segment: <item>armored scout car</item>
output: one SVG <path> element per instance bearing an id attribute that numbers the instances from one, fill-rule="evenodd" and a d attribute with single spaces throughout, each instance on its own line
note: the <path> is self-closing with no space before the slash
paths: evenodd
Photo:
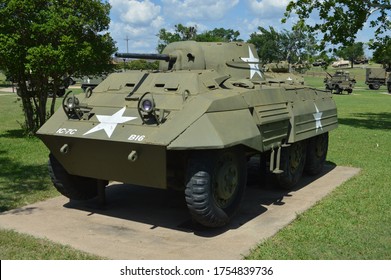
<path id="1" fill-rule="evenodd" d="M 159 72 L 135 71 L 111 74 L 93 90 L 82 96 L 67 94 L 64 99 L 62 108 L 57 111 L 37 133 L 49 149 L 49 170 L 54 185 L 63 195 L 76 200 L 90 199 L 101 193 L 108 181 L 112 180 L 149 187 L 182 190 L 193 221 L 208 227 L 219 227 L 228 223 L 240 204 L 245 190 L 247 173 L 246 162 L 249 157 L 258 155 L 267 162 L 266 166 L 276 179 L 277 184 L 283 188 L 289 189 L 297 183 L 304 171 L 314 175 L 320 172 L 325 161 L 328 145 L 328 132 L 337 127 L 337 109 L 330 92 L 308 88 L 302 85 L 287 84 L 285 79 L 265 79 L 254 45 L 242 43 L 202 43 L 189 41 L 173 43 L 167 46 L 162 55 L 138 54 L 117 54 L 117 56 L 161 60 Z"/>

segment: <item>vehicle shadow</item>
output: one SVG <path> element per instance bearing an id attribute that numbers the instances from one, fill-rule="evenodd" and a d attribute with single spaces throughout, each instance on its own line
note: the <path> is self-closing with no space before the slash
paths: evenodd
<path id="1" fill-rule="evenodd" d="M 87 201 L 70 201 L 64 205 L 64 207 L 89 212 L 88 215 L 93 215 L 97 214 L 131 221 L 150 225 L 151 230 L 161 227 L 179 231 L 192 233 L 199 236 L 206 237 L 213 237 L 238 228 L 267 211 L 267 206 L 273 205 L 284 206 L 284 198 L 290 196 L 296 191 L 307 186 L 312 182 L 333 170 L 337 165 L 330 163 L 326 165 L 322 173 L 316 176 L 304 176 L 295 188 L 289 191 L 280 189 L 273 184 L 273 180 L 271 176 L 260 176 L 260 171 L 258 163 L 250 162 L 248 169 L 248 182 L 246 191 L 242 201 L 241 207 L 228 225 L 224 227 L 215 229 L 206 228 L 193 223 L 186 205 L 183 192 L 170 191 L 143 187 L 118 183 L 110 184 L 106 189 L 106 203 L 104 207 L 99 207 L 98 200 L 94 199 Z"/>

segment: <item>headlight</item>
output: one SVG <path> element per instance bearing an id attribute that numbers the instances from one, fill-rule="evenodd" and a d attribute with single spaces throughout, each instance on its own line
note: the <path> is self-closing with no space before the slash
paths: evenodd
<path id="1" fill-rule="evenodd" d="M 153 101 L 154 100 L 148 99 L 144 99 L 143 101 L 142 99 L 141 107 L 140 109 L 145 112 L 148 113 L 152 112 L 154 109 L 155 105 Z"/>

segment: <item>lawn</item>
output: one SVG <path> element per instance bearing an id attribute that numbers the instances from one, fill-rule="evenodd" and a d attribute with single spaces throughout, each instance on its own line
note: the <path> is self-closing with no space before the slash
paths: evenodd
<path id="1" fill-rule="evenodd" d="M 352 95 L 333 95 L 338 107 L 340 125 L 338 129 L 330 133 L 328 161 L 337 165 L 358 167 L 362 169 L 359 175 L 340 186 L 332 193 L 305 213 L 299 215 L 295 221 L 270 239 L 260 241 L 259 247 L 253 249 L 247 259 L 391 259 L 391 191 L 390 187 L 391 175 L 389 171 L 391 166 L 391 95 L 385 94 L 386 90 L 384 86 L 378 91 L 366 90 L 363 80 L 359 82 Z M 0 211 L 5 211 L 58 195 L 52 186 L 47 174 L 46 164 L 48 151 L 40 141 L 34 138 L 24 138 L 19 123 L 23 121 L 21 108 L 14 95 L 0 96 L 0 110 L 1 114 L 0 133 Z M 0 259 L 94 259 L 95 257 L 65 246 L 4 230 L 0 230 Z M 306 78 L 306 84 L 323 89 L 323 76 Z M 359 68 L 356 75 L 363 76 Z"/>

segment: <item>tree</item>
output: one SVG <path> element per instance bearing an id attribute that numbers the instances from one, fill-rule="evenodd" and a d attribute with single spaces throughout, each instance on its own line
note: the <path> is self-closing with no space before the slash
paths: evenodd
<path id="1" fill-rule="evenodd" d="M 352 0 L 295 0 L 288 4 L 283 22 L 293 14 L 298 16 L 299 20 L 298 24 L 304 25 L 312 32 L 323 33 L 320 45 L 321 50 L 325 48 L 326 43 L 347 45 L 351 45 L 355 42 L 357 32 L 363 28 L 365 23 L 369 20 L 369 26 L 375 29 L 374 35 L 377 40 L 381 39 L 382 35 L 389 30 L 391 26 L 391 22 L 388 16 L 387 12 L 391 7 L 390 0 L 364 0 L 360 1 Z M 316 18 L 316 21 L 308 20 L 312 17 Z"/>
<path id="2" fill-rule="evenodd" d="M 251 34 L 248 42 L 254 44 L 257 50 L 260 60 L 265 64 L 273 62 L 277 62 L 285 60 L 293 63 L 306 61 L 310 57 L 314 55 L 315 51 L 314 52 L 315 39 L 313 35 L 304 29 L 296 28 L 291 31 L 285 30 L 281 32 L 276 31 L 273 27 L 269 27 L 269 31 L 263 27 L 258 27 L 258 32 Z"/>
<path id="3" fill-rule="evenodd" d="M 309 61 L 311 57 L 315 55 L 316 51 L 315 50 L 316 40 L 312 33 L 308 32 L 305 27 L 299 27 L 297 26 L 290 31 L 285 30 L 281 33 L 280 40 L 281 40 L 280 44 L 282 48 L 282 51 L 287 58 L 288 61 L 294 63 L 301 63 L 305 61 Z"/>
<path id="4" fill-rule="evenodd" d="M 237 37 L 241 36 L 239 31 L 235 31 L 232 29 L 216 28 L 210 31 L 206 31 L 196 36 L 196 41 L 203 42 L 226 42 L 239 41 L 243 41 Z"/>
<path id="5" fill-rule="evenodd" d="M 181 24 L 177 24 L 176 26 L 175 24 L 175 32 L 173 33 L 170 32 L 165 29 L 161 29 L 157 35 L 159 39 L 157 50 L 160 54 L 166 46 L 170 43 L 179 41 L 194 40 L 196 36 L 197 32 L 197 26 L 191 26 L 187 27 Z"/>
<path id="6" fill-rule="evenodd" d="M 281 45 L 281 34 L 274 29 L 273 27 L 269 27 L 269 30 L 268 30 L 260 26 L 258 28 L 258 32 L 251 34 L 248 42 L 254 44 L 257 50 L 260 61 L 266 64 L 267 63 L 276 62 L 287 59 L 286 54 L 281 52 L 283 48 Z"/>
<path id="7" fill-rule="evenodd" d="M 157 50 L 160 54 L 166 46 L 170 43 L 180 41 L 192 40 L 200 42 L 220 42 L 243 41 L 237 37 L 241 36 L 240 35 L 239 31 L 235 31 L 231 29 L 217 28 L 210 31 L 206 31 L 200 34 L 197 33 L 197 26 L 191 26 L 187 27 L 181 24 L 175 25 L 175 29 L 174 33 L 168 32 L 165 28 L 161 29 L 157 35 L 159 37 L 159 41 Z"/>
<path id="8" fill-rule="evenodd" d="M 103 33 L 108 27 L 110 20 L 109 16 L 110 4 L 97 0 L 0 0 L 0 69 L 4 70 L 11 79 L 18 84 L 25 115 L 25 128 L 28 133 L 34 134 L 50 115 L 54 113 L 56 92 L 66 76 L 73 75 L 96 74 L 111 69 L 111 55 L 116 51 L 114 42 L 108 33 Z M 55 90 L 49 115 L 46 108 L 49 88 L 51 87 Z"/>
<path id="9" fill-rule="evenodd" d="M 360 42 L 359 42 L 351 45 L 342 47 L 335 52 L 338 57 L 343 58 L 350 61 L 351 63 L 351 68 L 353 68 L 354 62 L 356 60 L 364 56 L 364 43 Z"/>
<path id="10" fill-rule="evenodd" d="M 388 72 L 391 68 L 391 38 L 386 36 L 382 42 L 371 42 L 371 48 L 376 49 L 373 53 L 373 60 L 377 63 L 378 63 L 382 64 L 384 68 L 388 69 Z"/>

